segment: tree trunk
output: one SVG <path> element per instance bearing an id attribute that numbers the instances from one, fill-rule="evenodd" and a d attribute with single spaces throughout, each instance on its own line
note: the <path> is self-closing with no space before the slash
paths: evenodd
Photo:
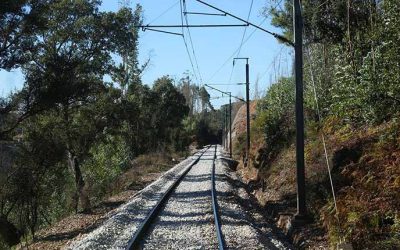
<path id="1" fill-rule="evenodd" d="M 80 202 L 81 208 L 83 213 L 89 213 L 91 210 L 90 200 L 86 189 L 85 188 L 85 184 L 82 173 L 80 168 L 80 164 L 76 156 L 75 156 L 70 152 L 68 152 L 68 162 L 70 167 L 74 173 L 75 177 L 75 181 L 76 191 L 74 199 L 74 207 L 76 212 L 78 212 L 79 204 Z"/>
<path id="2" fill-rule="evenodd" d="M 2 215 L 0 215 L 0 235 L 4 242 L 11 247 L 19 243 L 20 242 L 20 238 L 22 234 L 12 223 L 8 221 L 6 217 Z"/>

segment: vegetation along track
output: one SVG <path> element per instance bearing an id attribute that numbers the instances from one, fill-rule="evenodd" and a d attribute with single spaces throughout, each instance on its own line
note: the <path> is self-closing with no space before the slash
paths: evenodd
<path id="1" fill-rule="evenodd" d="M 129 242 L 126 249 L 138 249 L 143 248 L 143 243 L 144 239 L 148 236 L 151 226 L 156 227 L 157 225 L 156 219 L 159 215 L 161 211 L 166 205 L 169 201 L 171 196 L 192 168 L 192 167 L 200 163 L 198 161 L 203 161 L 212 160 L 211 187 L 211 203 L 213 218 L 215 224 L 216 238 L 216 242 L 219 249 L 224 249 L 225 245 L 224 238 L 221 230 L 220 217 L 218 211 L 218 205 L 216 192 L 215 185 L 215 163 L 217 156 L 217 145 L 214 146 L 210 146 L 200 154 L 198 158 L 193 162 L 190 165 L 174 182 L 161 197 L 153 208 L 148 214 L 142 223 Z M 211 148 L 213 148 L 212 159 L 207 159 L 205 153 L 210 151 Z M 157 244 L 163 244 L 162 240 Z M 202 159 L 203 156 L 206 159 Z"/>
<path id="2" fill-rule="evenodd" d="M 282 242 L 268 223 L 260 223 L 261 217 L 253 211 L 248 213 L 239 203 L 250 200 L 245 194 L 237 193 L 229 180 L 236 180 L 234 174 L 229 169 L 229 165 L 224 159 L 224 152 L 220 146 L 209 146 L 178 164 L 157 180 L 142 190 L 140 194 L 113 212 L 109 217 L 100 227 L 69 244 L 69 249 L 79 250 L 96 249 L 222 249 L 292 249 L 288 244 Z"/>

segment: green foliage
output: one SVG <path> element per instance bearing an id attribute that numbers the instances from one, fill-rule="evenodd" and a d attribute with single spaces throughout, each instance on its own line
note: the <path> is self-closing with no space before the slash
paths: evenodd
<path id="1" fill-rule="evenodd" d="M 178 87 L 185 99 L 186 104 L 189 108 L 187 117 L 183 121 L 184 137 L 183 141 L 188 145 L 191 143 L 196 143 L 198 147 L 213 143 L 220 143 L 220 138 L 222 137 L 222 133 L 221 129 L 223 125 L 223 119 L 224 110 L 227 109 L 227 105 L 221 107 L 220 110 L 215 110 L 210 101 L 210 95 L 204 86 L 200 88 L 195 84 L 192 83 L 189 73 L 186 72 L 184 77 L 179 81 Z"/>
<path id="2" fill-rule="evenodd" d="M 22 90 L 0 101 L 0 137 L 6 139 L 17 138 L 22 142 L 11 146 L 15 152 L 10 157 L 12 164 L 7 165 L 8 172 L 0 172 L 0 180 L 4 180 L 0 193 L 0 215 L 25 233 L 29 230 L 31 235 L 44 224 L 51 223 L 74 210 L 78 212 L 78 205 L 84 211 L 90 211 L 91 201 L 97 202 L 110 193 L 109 187 L 119 174 L 130 166 L 131 160 L 141 153 L 168 148 L 185 150 L 185 135 L 181 130 L 181 122 L 188 112 L 184 97 L 174 85 L 171 78 L 163 77 L 156 81 L 152 89 L 141 83 L 140 76 L 146 64 L 140 67 L 138 61 L 138 29 L 134 27 L 141 23 L 141 8 L 139 4 L 134 11 L 128 8 L 122 8 L 117 13 L 99 11 L 100 1 L 85 0 L 63 1 L 39 1 L 8 1 L 1 4 L 0 23 L 8 26 L 7 30 L 1 29 L 2 35 L 0 39 L 1 68 L 7 69 L 22 66 L 26 80 Z M 112 84 L 104 82 L 105 75 L 110 75 L 114 83 L 122 88 L 117 88 Z M 124 64 L 116 64 L 111 58 L 116 55 L 122 57 Z M 20 40 L 9 40 L 17 36 Z M 34 46 L 30 48 L 25 41 Z"/>
<path id="3" fill-rule="evenodd" d="M 189 106 L 185 96 L 170 77 L 166 76 L 157 79 L 152 87 L 142 84 L 140 77 L 148 62 L 140 67 L 138 60 L 138 26 L 142 21 L 140 4 L 133 10 L 123 7 L 117 12 L 103 12 L 99 10 L 100 0 L 63 0 L 59 1 L 36 0 L 32 1 L 7 1 L 1 3 L 0 24 L 6 28 L 0 30 L 0 69 L 21 67 L 25 76 L 25 82 L 22 90 L 0 100 L 0 139 L 18 139 L 21 143 L 10 143 L 9 159 L 0 163 L 8 166 L 0 166 L 0 218 L 8 222 L 9 228 L 16 228 L 12 240 L 8 241 L 9 246 L 15 244 L 22 234 L 34 237 L 37 229 L 74 211 L 90 212 L 92 203 L 97 202 L 112 192 L 113 183 L 122 172 L 130 168 L 134 158 L 142 154 L 157 151 L 184 151 L 191 141 L 190 137 L 196 129 L 188 131 L 184 129 L 183 119 L 201 102 L 202 110 L 212 109 L 207 91 L 190 86 L 196 93 L 196 102 Z M 116 56 L 122 58 L 122 63 L 116 63 L 111 59 Z M 105 82 L 106 76 L 111 76 L 112 83 Z M 1 238 L 6 234 L 0 231 Z"/>
<path id="4" fill-rule="evenodd" d="M 185 147 L 180 142 L 182 135 L 180 131 L 184 117 L 188 114 L 189 110 L 185 103 L 185 98 L 174 85 L 172 78 L 165 76 L 156 80 L 152 88 L 138 83 L 130 85 L 122 104 L 122 110 L 124 122 L 123 124 L 124 128 L 122 132 L 127 140 L 126 144 L 130 149 L 130 154 L 132 158 L 141 154 L 147 153 L 155 149 L 164 149 L 170 145 L 174 145 L 174 149 L 182 149 Z"/>
<path id="5" fill-rule="evenodd" d="M 0 3 L 0 26 L 2 27 L 0 31 L 0 69 L 4 69 L 9 70 L 13 68 L 18 67 L 29 61 L 28 53 L 35 50 L 34 44 L 37 40 L 36 33 L 45 29 L 44 21 L 42 15 L 41 15 L 46 8 L 47 0 L 35 0 L 31 1 L 25 0 L 5 0 Z"/>
<path id="6" fill-rule="evenodd" d="M 312 120 L 316 112 L 313 89 L 310 74 L 313 74 L 320 106 L 323 116 L 333 115 L 341 118 L 344 123 L 356 124 L 380 123 L 396 116 L 399 112 L 399 63 L 399 33 L 398 28 L 400 23 L 399 10 L 399 2 L 394 0 L 382 1 L 336 1 L 308 0 L 302 1 L 304 22 L 304 38 L 307 44 L 305 56 L 305 102 Z M 283 29 L 288 38 L 292 38 L 292 8 L 291 1 L 285 1 L 284 8 L 266 8 L 266 12 L 270 12 L 273 17 L 272 24 Z M 307 49 L 311 55 L 309 59 Z"/>
<path id="7" fill-rule="evenodd" d="M 184 139 L 188 145 L 191 143 L 196 143 L 198 147 L 200 147 L 214 143 L 221 143 L 220 139 L 222 135 L 221 127 L 222 127 L 221 121 L 223 120 L 222 115 L 224 112 L 222 107 L 220 110 L 207 111 L 203 111 L 202 113 L 186 117 L 183 121 L 183 128 L 186 140 Z"/>
<path id="8" fill-rule="evenodd" d="M 256 126 L 264 127 L 265 139 L 267 143 L 267 148 L 265 151 L 265 157 L 268 159 L 273 159 L 281 148 L 288 145 L 291 141 L 294 134 L 294 97 L 295 91 L 293 78 L 282 78 L 276 83 L 272 84 L 268 90 L 266 95 L 258 104 L 257 110 L 258 116 L 255 122 Z"/>
<path id="9" fill-rule="evenodd" d="M 83 167 L 85 177 L 89 184 L 89 191 L 91 196 L 95 201 L 99 201 L 103 197 L 110 194 L 110 186 L 121 173 L 129 167 L 128 148 L 125 144 L 125 141 L 119 136 L 114 136 L 108 135 L 104 141 L 93 146 L 90 151 L 91 156 L 85 163 Z"/>
<path id="10" fill-rule="evenodd" d="M 360 161 L 342 167 L 333 175 L 338 197 L 339 211 L 343 233 L 351 239 L 356 249 L 397 249 L 399 244 L 396 222 L 398 196 L 392 190 L 397 184 L 393 164 L 398 158 L 398 119 L 400 112 L 400 46 L 400 2 L 396 0 L 375 1 L 319 0 L 301 0 L 304 22 L 304 96 L 306 127 L 306 152 L 308 169 L 312 172 L 323 164 L 323 157 L 320 151 L 320 133 L 324 133 L 329 147 L 334 150 L 341 145 L 348 146 L 360 141 L 360 137 L 365 137 L 358 147 L 362 148 Z M 279 103 L 279 89 L 276 82 L 270 88 L 258 108 L 258 116 L 253 124 L 259 129 L 265 127 L 266 150 L 262 150 L 264 160 L 272 160 L 275 152 L 283 152 L 281 148 L 291 143 L 293 132 L 293 96 L 284 96 L 288 103 Z M 329 240 L 332 245 L 336 244 L 341 234 L 338 227 L 328 189 L 317 186 L 311 191 L 310 199 L 322 202 L 326 206 L 320 211 L 312 211 L 323 216 L 323 221 L 328 230 Z M 265 13 L 273 14 L 272 24 L 282 29 L 285 36 L 292 39 L 292 0 L 287 0 L 276 8 L 267 7 Z M 351 177 L 351 189 L 340 189 L 340 185 L 347 185 L 345 179 Z M 364 134 L 370 126 L 377 130 L 372 134 Z M 358 149 L 353 145 L 348 152 L 357 155 Z M 315 95 L 317 99 L 322 121 L 319 121 Z M 380 200 L 379 208 L 373 206 L 375 199 Z M 359 135 L 355 135 L 354 131 L 363 127 Z M 274 7 L 280 1 L 270 1 Z M 393 186 L 386 184 L 389 180 L 394 182 Z M 289 112 L 291 119 L 284 119 Z M 311 174 L 310 181 L 317 177 Z M 328 143 L 330 136 L 335 137 Z M 286 93 L 293 94 L 293 89 Z"/>

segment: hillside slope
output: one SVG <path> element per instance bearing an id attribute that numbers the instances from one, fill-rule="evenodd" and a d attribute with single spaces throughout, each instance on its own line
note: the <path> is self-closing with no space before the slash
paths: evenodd
<path id="1" fill-rule="evenodd" d="M 275 156 L 265 154 L 268 143 L 265 139 L 263 129 L 257 127 L 257 117 L 254 104 L 252 110 L 254 119 L 251 140 L 250 165 L 245 168 L 241 162 L 237 170 L 250 191 L 280 228 L 284 229 L 298 247 L 304 248 L 333 247 L 341 240 L 351 243 L 354 249 L 400 249 L 400 195 L 398 191 L 400 187 L 400 125 L 396 121 L 384 123 L 379 126 L 359 127 L 344 126 L 332 118 L 326 120 L 321 130 L 315 126 L 307 126 L 305 154 L 306 158 L 307 198 L 307 206 L 313 221 L 303 228 L 292 228 L 290 221 L 296 210 L 295 146 L 293 142 L 279 150 Z M 245 136 L 245 127 L 242 122 L 245 117 L 244 105 L 234 120 L 234 150 L 236 159 L 243 160 L 239 157 L 245 154 L 245 144 L 241 138 Z M 335 210 L 320 131 L 324 131 L 338 209 L 338 216 L 335 216 Z"/>

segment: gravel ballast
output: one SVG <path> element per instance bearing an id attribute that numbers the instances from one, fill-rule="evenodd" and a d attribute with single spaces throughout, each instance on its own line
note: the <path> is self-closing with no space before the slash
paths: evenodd
<path id="1" fill-rule="evenodd" d="M 134 198 L 130 202 L 126 203 L 109 215 L 110 217 L 104 224 L 89 234 L 83 235 L 69 245 L 66 249 L 125 249 L 130 239 L 146 216 L 156 203 L 159 198 L 168 188 L 179 175 L 193 162 L 197 159 L 201 152 L 199 152 L 180 163 L 168 171 L 157 180 L 145 188 Z"/>
<path id="2" fill-rule="evenodd" d="M 201 157 L 199 162 L 193 166 L 190 172 L 189 172 L 169 198 L 168 202 L 161 211 L 150 230 L 142 245 L 143 249 L 215 249 L 218 247 L 213 219 L 213 214 L 211 204 L 211 195 L 210 191 L 211 183 L 211 171 L 215 147 L 213 146 Z"/>
<path id="3" fill-rule="evenodd" d="M 211 146 L 202 156 L 197 164 L 196 163 L 172 193 L 167 202 L 160 211 L 159 215 L 154 221 L 141 243 L 141 248 L 146 249 L 218 249 L 218 245 L 211 201 L 211 177 L 215 146 Z M 221 147 L 217 145 L 217 159 L 215 163 L 216 181 L 216 188 L 223 234 L 226 243 L 227 249 L 291 249 L 290 245 L 282 241 L 274 234 L 274 230 L 265 223 L 257 222 L 256 216 L 242 207 L 237 199 L 247 199 L 248 197 L 243 196 L 238 197 L 238 193 L 229 182 L 230 178 L 235 178 L 235 173 L 230 170 L 226 161 L 222 160 L 223 152 Z M 172 183 L 200 154 L 200 152 L 194 156 L 190 157 L 176 166 L 150 185 L 141 191 L 139 195 L 110 215 L 110 219 L 97 229 L 71 244 L 68 249 L 125 249 L 128 242 L 148 213 L 154 206 L 163 193 L 167 190 Z"/>
<path id="4" fill-rule="evenodd" d="M 217 195 L 222 228 L 222 232 L 224 236 L 227 249 L 292 249 L 292 246 L 287 242 L 282 241 L 275 233 L 274 230 L 260 215 L 253 212 L 246 211 L 246 209 L 239 204 L 242 203 L 247 203 L 250 198 L 248 195 L 243 193 L 243 190 L 236 190 L 230 185 L 230 181 L 237 179 L 236 173 L 230 170 L 227 161 L 222 160 L 224 156 L 223 150 L 218 146 L 217 155 L 216 166 L 215 170 L 216 188 Z"/>

